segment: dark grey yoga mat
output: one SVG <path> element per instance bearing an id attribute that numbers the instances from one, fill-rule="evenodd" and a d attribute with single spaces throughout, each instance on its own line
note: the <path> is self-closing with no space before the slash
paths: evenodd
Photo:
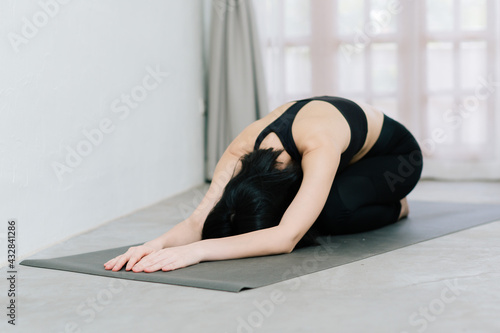
<path id="1" fill-rule="evenodd" d="M 124 252 L 129 246 L 51 259 L 25 260 L 21 262 L 22 265 L 104 276 L 135 280 L 204 288 L 234 292 L 268 285 L 303 275 L 349 263 L 459 231 L 500 219 L 500 205 L 467 204 L 426 202 L 410 202 L 411 217 L 377 230 L 358 234 L 326 237 L 321 238 L 321 245 L 296 250 L 289 254 L 253 258 L 208 262 L 169 272 L 139 273 L 127 272 L 123 270 L 116 272 L 107 271 L 103 267 L 104 262 Z"/>

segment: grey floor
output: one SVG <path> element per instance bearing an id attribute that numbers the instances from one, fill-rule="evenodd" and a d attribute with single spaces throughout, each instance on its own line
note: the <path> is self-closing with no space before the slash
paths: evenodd
<path id="1" fill-rule="evenodd" d="M 498 221 L 342 266 L 261 288 L 235 293 L 106 278 L 74 273 L 20 266 L 17 326 L 11 328 L 2 310 L 0 332 L 218 332 L 384 332 L 500 332 L 500 221 Z M 31 258 L 46 258 L 126 245 L 151 239 L 168 229 L 192 210 L 202 195 L 206 187 L 200 187 L 128 216 L 119 219 L 38 253 Z M 500 183 L 461 183 L 424 181 L 409 195 L 412 200 L 500 203 Z M 6 281 L 2 278 L 0 284 L 2 299 L 7 288 Z M 6 268 L 1 268 L 0 276 L 6 276 Z M 273 297 L 277 292 L 283 295 L 277 300 Z"/>

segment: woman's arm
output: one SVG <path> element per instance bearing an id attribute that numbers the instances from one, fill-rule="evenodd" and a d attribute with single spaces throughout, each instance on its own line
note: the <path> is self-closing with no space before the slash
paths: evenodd
<path id="1" fill-rule="evenodd" d="M 219 161 L 215 169 L 213 179 L 209 188 L 201 202 L 189 217 L 185 220 L 181 222 L 165 233 L 157 238 L 146 243 L 156 245 L 162 248 L 178 246 L 189 244 L 201 240 L 201 234 L 204 222 L 209 213 L 221 196 L 226 185 L 233 175 L 236 165 L 240 158 L 238 154 L 234 152 L 234 147 L 232 143 L 225 152 Z"/>
<path id="2" fill-rule="evenodd" d="M 209 260 L 218 260 L 258 256 L 291 252 L 299 241 L 305 234 L 316 220 L 324 207 L 332 185 L 340 160 L 340 154 L 333 146 L 329 145 L 309 151 L 303 155 L 302 166 L 304 177 L 298 193 L 284 214 L 278 226 L 229 237 L 203 240 L 193 244 L 202 255 L 202 261 Z"/>
<path id="3" fill-rule="evenodd" d="M 163 249 L 146 257 L 133 267 L 133 272 L 152 272 L 161 269 L 165 271 L 173 270 L 195 264 L 201 261 L 207 261 L 231 259 L 287 253 L 291 252 L 295 246 L 316 220 L 324 207 L 340 161 L 340 151 L 330 145 L 325 145 L 320 148 L 310 150 L 303 155 L 302 162 L 304 177 L 298 193 L 284 214 L 278 226 L 229 237 L 202 240 L 183 246 Z"/>
<path id="4" fill-rule="evenodd" d="M 241 149 L 238 151 L 241 141 L 238 137 L 228 147 L 219 161 L 214 171 L 214 176 L 210 186 L 204 197 L 198 206 L 188 218 L 181 222 L 165 233 L 158 237 L 145 243 L 141 246 L 133 247 L 129 248 L 127 252 L 112 259 L 104 264 L 105 269 L 116 271 L 120 270 L 126 263 L 126 270 L 130 270 L 143 258 L 147 256 L 151 258 L 155 253 L 166 250 L 170 248 L 181 249 L 188 245 L 201 240 L 202 229 L 206 218 L 213 207 L 220 198 L 226 185 L 233 175 L 234 172 L 240 158 L 244 153 Z"/>
<path id="5" fill-rule="evenodd" d="M 201 202 L 189 217 L 159 237 L 146 243 L 151 243 L 162 248 L 178 246 L 189 244 L 201 240 L 202 229 L 205 221 L 209 213 L 221 197 L 224 190 L 228 182 L 238 171 L 241 166 L 240 160 L 242 156 L 250 152 L 253 148 L 253 141 L 249 143 L 248 138 L 253 138 L 258 130 L 259 126 L 256 127 L 257 121 L 246 127 L 229 145 L 216 165 L 210 186 Z"/>

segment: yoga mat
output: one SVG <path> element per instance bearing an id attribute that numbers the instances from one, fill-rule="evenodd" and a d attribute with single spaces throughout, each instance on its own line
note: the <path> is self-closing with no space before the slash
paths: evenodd
<path id="1" fill-rule="evenodd" d="M 134 280 L 204 288 L 234 292 L 264 286 L 307 274 L 342 265 L 394 250 L 500 219 L 500 205 L 423 202 L 410 202 L 410 217 L 388 226 L 368 232 L 348 235 L 320 237 L 320 245 L 295 250 L 289 254 L 230 260 L 206 262 L 170 272 L 136 273 L 123 271 L 113 272 L 103 269 L 103 263 L 127 250 L 131 245 L 99 251 L 50 259 L 29 259 L 22 261 L 21 265 L 68 271 L 95 275 Z"/>

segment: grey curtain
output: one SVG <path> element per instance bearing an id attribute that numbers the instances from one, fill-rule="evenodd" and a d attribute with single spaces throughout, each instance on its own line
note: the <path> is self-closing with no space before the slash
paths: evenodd
<path id="1" fill-rule="evenodd" d="M 257 28 L 251 0 L 212 0 L 210 26 L 208 77 L 208 98 L 206 144 L 206 179 L 211 180 L 216 165 L 225 150 L 232 140 L 249 124 L 267 114 L 267 96 Z"/>

